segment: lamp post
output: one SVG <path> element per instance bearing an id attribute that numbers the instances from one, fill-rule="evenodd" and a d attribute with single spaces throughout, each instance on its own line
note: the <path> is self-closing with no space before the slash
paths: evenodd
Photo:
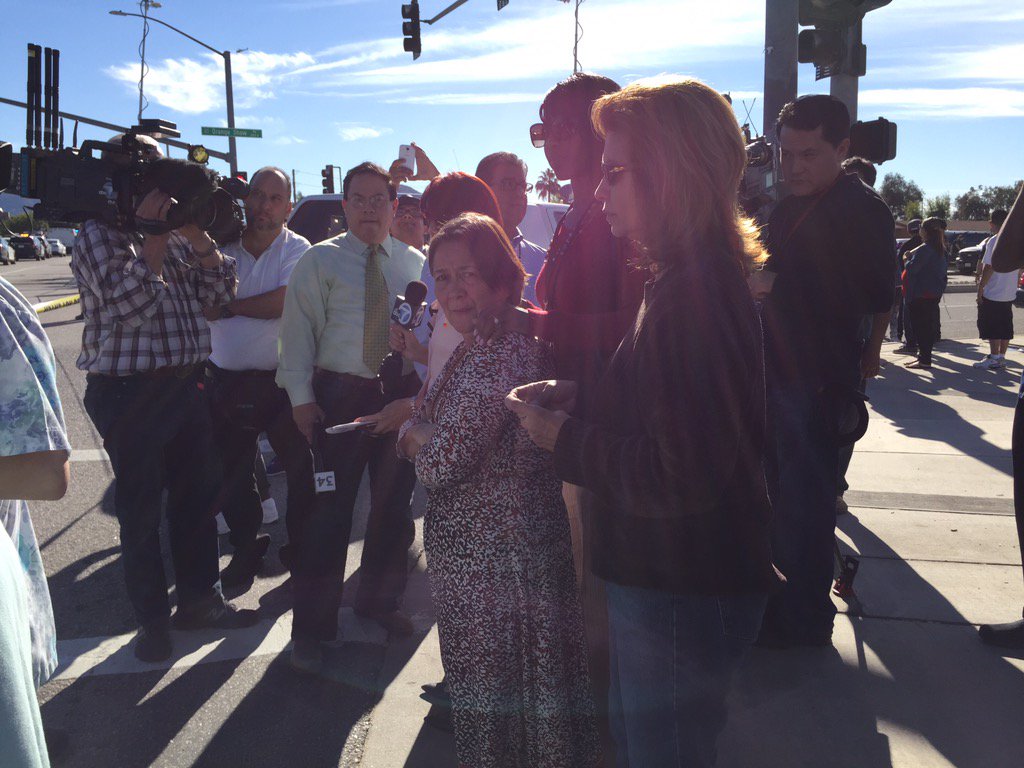
<path id="1" fill-rule="evenodd" d="M 228 151 L 231 176 L 236 178 L 238 171 L 236 144 L 236 138 L 232 133 L 235 126 L 234 117 L 231 57 L 230 51 L 220 51 L 187 33 L 161 20 L 151 16 L 116 10 L 110 10 L 109 15 L 128 17 L 136 17 L 160 24 L 174 31 L 222 57 L 224 61 L 227 116 L 228 127 L 232 132 L 229 136 L 229 151 Z"/>

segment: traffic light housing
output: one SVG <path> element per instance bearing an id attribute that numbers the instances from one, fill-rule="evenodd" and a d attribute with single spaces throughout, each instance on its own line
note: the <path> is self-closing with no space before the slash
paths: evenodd
<path id="1" fill-rule="evenodd" d="M 800 0 L 799 9 L 799 24 L 803 26 L 826 25 L 849 26 L 861 21 L 866 13 L 889 4 L 892 0 Z"/>
<path id="2" fill-rule="evenodd" d="M 405 52 L 412 52 L 414 60 L 419 58 L 421 51 L 421 33 L 418 0 L 414 0 L 410 3 L 402 5 L 401 11 L 404 21 L 402 27 L 404 38 L 403 44 Z"/>
<path id="3" fill-rule="evenodd" d="M 334 177 L 334 165 L 328 165 L 321 171 L 322 179 L 322 188 L 324 194 L 335 194 Z"/>

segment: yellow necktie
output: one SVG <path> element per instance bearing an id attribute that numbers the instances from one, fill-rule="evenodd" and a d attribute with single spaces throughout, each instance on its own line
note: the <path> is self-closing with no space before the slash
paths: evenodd
<path id="1" fill-rule="evenodd" d="M 380 245 L 369 245 L 365 273 L 365 297 L 364 320 L 363 361 L 371 372 L 376 374 L 380 364 L 389 351 L 388 343 L 390 315 L 388 303 L 389 297 L 388 288 L 380 264 Z"/>

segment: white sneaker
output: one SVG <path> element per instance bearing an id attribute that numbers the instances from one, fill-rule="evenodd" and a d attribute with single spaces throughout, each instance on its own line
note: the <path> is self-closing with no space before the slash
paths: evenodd
<path id="1" fill-rule="evenodd" d="M 984 369 L 992 369 L 1002 367 L 1002 363 L 996 358 L 991 355 L 986 355 L 983 359 L 973 364 L 973 368 Z"/>
<path id="2" fill-rule="evenodd" d="M 993 359 L 993 363 L 988 367 L 991 369 L 1000 369 L 1005 368 L 1005 359 L 1002 355 Z"/>
<path id="3" fill-rule="evenodd" d="M 269 498 L 269 499 L 262 501 L 263 519 L 263 524 L 271 524 L 277 522 L 279 519 L 279 515 L 274 498 Z"/>
<path id="4" fill-rule="evenodd" d="M 216 514 L 217 530 L 218 535 L 223 535 L 229 533 L 230 529 L 222 513 Z"/>

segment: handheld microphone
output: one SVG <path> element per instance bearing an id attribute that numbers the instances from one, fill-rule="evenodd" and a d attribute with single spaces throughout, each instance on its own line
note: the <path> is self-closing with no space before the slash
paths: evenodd
<path id="1" fill-rule="evenodd" d="M 426 307 L 425 300 L 428 287 L 421 281 L 417 280 L 409 283 L 404 294 L 396 297 L 391 317 L 391 321 L 408 330 L 418 327 L 422 321 Z M 377 377 L 380 382 L 382 392 L 388 401 L 398 397 L 404 363 L 401 353 L 391 350 L 379 366 Z"/>

